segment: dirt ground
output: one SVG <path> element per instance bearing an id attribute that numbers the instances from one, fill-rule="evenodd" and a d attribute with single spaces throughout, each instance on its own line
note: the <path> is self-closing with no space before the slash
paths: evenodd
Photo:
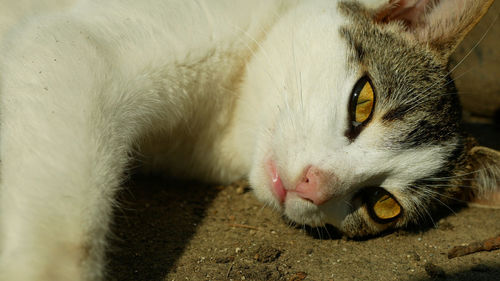
<path id="1" fill-rule="evenodd" d="M 332 229 L 309 229 L 291 226 L 278 214 L 257 201 L 246 186 L 239 184 L 227 186 L 190 182 L 182 182 L 156 177 L 135 176 L 127 183 L 127 187 L 121 194 L 121 208 L 117 209 L 109 258 L 110 280 L 285 280 L 289 281 L 318 280 L 500 280 L 500 250 L 478 253 L 448 260 L 447 253 L 452 247 L 500 235 L 500 209 L 465 208 L 441 219 L 436 219 L 431 226 L 417 231 L 401 230 L 363 241 L 344 239 Z M 488 35 L 457 70 L 458 74 L 457 84 L 464 94 L 468 130 L 478 138 L 482 144 L 500 149 L 500 122 L 494 124 L 492 120 L 495 110 L 500 109 L 500 54 L 498 35 L 500 31 L 499 20 L 494 21 L 500 10 L 498 0 L 485 23 L 458 49 L 454 62 L 458 62 L 479 39 L 493 22 Z"/>

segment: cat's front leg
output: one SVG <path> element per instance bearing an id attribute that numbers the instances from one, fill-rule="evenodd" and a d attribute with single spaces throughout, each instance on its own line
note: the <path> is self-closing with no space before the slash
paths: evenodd
<path id="1" fill-rule="evenodd" d="M 1 281 L 46 280 L 103 280 L 104 251 L 115 193 L 119 186 L 122 174 L 127 164 L 128 154 L 134 140 L 154 110 L 158 98 L 149 96 L 151 91 L 139 96 L 135 83 L 123 77 L 114 61 L 109 58 L 114 55 L 87 28 L 64 18 L 31 25 L 12 39 L 3 58 L 1 82 L 1 108 L 0 153 L 2 160 L 1 170 L 0 223 L 0 277 Z"/>

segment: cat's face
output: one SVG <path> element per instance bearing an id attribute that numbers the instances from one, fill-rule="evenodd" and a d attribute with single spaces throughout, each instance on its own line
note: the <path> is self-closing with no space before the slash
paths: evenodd
<path id="1" fill-rule="evenodd" d="M 447 58 L 427 46 L 408 37 L 402 24 L 377 24 L 361 5 L 328 3 L 322 8 L 304 6 L 301 15 L 292 13 L 271 31 L 249 67 L 248 80 L 259 82 L 247 84 L 245 91 L 250 91 L 259 104 L 260 125 L 250 181 L 260 199 L 283 212 L 291 221 L 316 226 L 330 223 L 351 237 L 377 233 L 392 227 L 398 227 L 428 219 L 433 208 L 442 204 L 457 191 L 450 181 L 454 178 L 456 164 L 464 158 L 464 141 L 460 126 L 460 108 L 453 83 L 448 77 Z"/>

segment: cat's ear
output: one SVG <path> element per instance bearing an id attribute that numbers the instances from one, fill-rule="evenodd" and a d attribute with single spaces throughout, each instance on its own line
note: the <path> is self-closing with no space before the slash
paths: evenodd
<path id="1" fill-rule="evenodd" d="M 391 0 L 376 11 L 375 21 L 384 23 L 396 21 L 403 22 L 406 26 L 409 33 L 419 41 L 428 45 L 445 56 L 449 56 L 466 35 L 476 24 L 483 16 L 494 1 L 495 0 Z"/>
<path id="2" fill-rule="evenodd" d="M 471 205 L 479 206 L 483 207 L 500 208 L 500 151 L 480 146 L 475 146 L 468 152 L 468 166 L 467 168 L 471 170 L 470 177 L 471 175 L 470 185 L 472 188 L 472 192 L 469 200 Z"/>

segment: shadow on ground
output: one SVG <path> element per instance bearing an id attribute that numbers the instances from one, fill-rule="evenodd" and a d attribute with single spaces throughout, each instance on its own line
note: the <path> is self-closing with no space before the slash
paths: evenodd
<path id="1" fill-rule="evenodd" d="M 206 184 L 190 182 L 182 182 L 154 177 L 135 176 L 127 183 L 128 187 L 123 190 L 119 196 L 120 208 L 115 209 L 115 222 L 112 228 L 113 235 L 110 250 L 108 254 L 110 272 L 109 277 L 113 280 L 161 280 L 172 268 L 177 258 L 183 253 L 185 246 L 195 232 L 198 225 L 204 217 L 206 208 L 217 194 L 217 188 L 207 188 Z"/>

